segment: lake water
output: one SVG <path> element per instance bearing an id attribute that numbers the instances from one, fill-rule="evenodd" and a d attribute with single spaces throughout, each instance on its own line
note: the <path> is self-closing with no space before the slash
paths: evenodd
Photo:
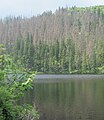
<path id="1" fill-rule="evenodd" d="M 29 103 L 33 104 L 32 105 L 36 104 L 37 107 L 40 114 L 40 120 L 104 120 L 104 75 L 37 75 L 34 82 L 33 87 L 33 89 L 28 92 L 24 97 L 24 99 L 22 99 L 22 102 Z"/>

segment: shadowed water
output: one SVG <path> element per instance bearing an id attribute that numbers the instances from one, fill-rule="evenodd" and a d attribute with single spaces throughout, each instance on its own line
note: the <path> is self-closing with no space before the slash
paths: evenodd
<path id="1" fill-rule="evenodd" d="M 38 108 L 40 115 L 40 120 L 104 120 L 104 75 L 41 75 L 39 76 L 40 75 L 36 76 L 33 87 L 34 88 L 27 93 L 21 101 L 26 103 L 28 102 L 34 105 L 35 103 Z"/>

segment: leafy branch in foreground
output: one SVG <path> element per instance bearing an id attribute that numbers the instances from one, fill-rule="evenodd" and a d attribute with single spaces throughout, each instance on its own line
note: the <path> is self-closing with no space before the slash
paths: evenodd
<path id="1" fill-rule="evenodd" d="M 30 105 L 18 105 L 17 102 L 24 93 L 26 91 L 31 88 L 32 88 L 32 86 L 31 84 L 34 78 L 34 74 L 32 73 L 27 72 L 19 71 L 21 70 L 17 69 L 17 65 L 15 64 L 10 56 L 4 54 L 4 49 L 2 45 L 0 45 L 0 120 L 35 120 L 39 118 L 38 112 L 37 112 L 35 107 L 33 107 Z M 20 73 L 22 72 L 22 74 Z"/>

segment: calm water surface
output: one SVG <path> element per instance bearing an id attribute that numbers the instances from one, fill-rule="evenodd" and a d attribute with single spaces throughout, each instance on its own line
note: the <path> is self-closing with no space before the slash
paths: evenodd
<path id="1" fill-rule="evenodd" d="M 34 104 L 36 104 L 37 107 L 40 114 L 40 120 L 104 120 L 104 75 L 37 75 L 34 82 L 33 89 L 27 93 L 22 101 L 22 102 Z"/>

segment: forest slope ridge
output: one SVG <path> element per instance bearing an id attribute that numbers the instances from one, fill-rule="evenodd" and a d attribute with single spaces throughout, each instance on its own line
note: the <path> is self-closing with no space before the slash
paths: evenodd
<path id="1" fill-rule="evenodd" d="M 12 17 L 4 18 L 6 19 L 0 21 L 0 43 L 1 43 L 5 44 L 8 52 L 11 53 L 14 58 L 14 62 L 18 62 L 18 59 L 22 61 L 24 67 L 27 69 L 45 73 L 99 73 L 103 74 L 104 72 L 104 7 L 103 5 L 101 6 L 97 6 L 82 8 L 75 7 L 69 8 L 60 8 L 53 13 L 51 12 L 53 11 L 44 12 L 43 14 L 29 18 L 16 17 Z"/>

